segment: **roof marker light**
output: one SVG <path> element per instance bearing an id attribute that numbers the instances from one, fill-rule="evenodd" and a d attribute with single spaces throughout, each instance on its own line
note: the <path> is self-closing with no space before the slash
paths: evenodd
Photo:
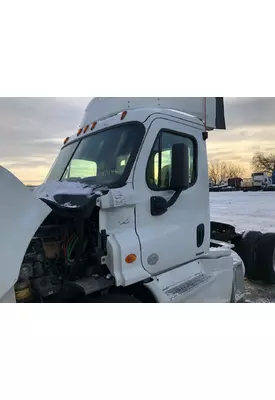
<path id="1" fill-rule="evenodd" d="M 78 136 L 82 133 L 83 128 L 80 128 L 77 133 L 77 137 Z"/>
<path id="2" fill-rule="evenodd" d="M 64 145 L 68 142 L 70 138 L 68 137 L 64 139 Z"/>
<path id="3" fill-rule="evenodd" d="M 91 127 L 91 131 L 96 127 L 97 123 L 98 122 L 94 122 Z"/>
<path id="4" fill-rule="evenodd" d="M 127 111 L 124 111 L 121 116 L 121 120 L 124 120 L 127 115 Z"/>
<path id="5" fill-rule="evenodd" d="M 83 133 L 85 134 L 87 131 L 89 127 L 89 125 L 87 125 L 84 129 Z"/>

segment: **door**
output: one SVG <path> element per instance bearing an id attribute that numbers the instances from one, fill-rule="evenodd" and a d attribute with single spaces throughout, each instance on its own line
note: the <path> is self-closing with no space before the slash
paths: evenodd
<path id="1" fill-rule="evenodd" d="M 209 202 L 209 196 L 206 149 L 201 130 L 166 119 L 158 118 L 153 121 L 148 130 L 142 150 L 138 159 L 134 175 L 134 189 L 140 196 L 136 206 L 136 229 L 140 241 L 143 267 L 153 275 L 183 264 L 195 259 L 209 249 L 210 231 Z M 175 203 L 162 215 L 152 215 L 151 208 L 151 197 L 158 196 L 164 198 L 168 201 L 175 194 L 170 188 L 172 146 L 177 143 L 184 143 L 188 146 L 190 159 L 189 164 L 189 188 L 183 191 Z"/>

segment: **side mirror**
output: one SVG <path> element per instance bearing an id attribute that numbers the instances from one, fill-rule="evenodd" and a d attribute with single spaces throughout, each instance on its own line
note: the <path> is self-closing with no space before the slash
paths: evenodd
<path id="1" fill-rule="evenodd" d="M 189 150 L 187 145 L 183 143 L 173 144 L 172 151 L 172 156 L 171 177 L 170 188 L 175 191 L 179 191 L 187 189 L 189 186 Z"/>

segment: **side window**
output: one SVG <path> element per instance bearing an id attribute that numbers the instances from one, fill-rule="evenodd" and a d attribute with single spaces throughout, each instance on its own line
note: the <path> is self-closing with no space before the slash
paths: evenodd
<path id="1" fill-rule="evenodd" d="M 158 190 L 169 190 L 170 188 L 172 157 L 172 149 L 174 144 L 180 143 L 184 143 L 188 146 L 189 152 L 189 177 L 190 187 L 195 182 L 196 178 L 196 142 L 188 137 L 181 134 L 161 131 L 156 141 L 150 156 L 147 168 L 147 183 L 150 189 L 157 191 Z"/>

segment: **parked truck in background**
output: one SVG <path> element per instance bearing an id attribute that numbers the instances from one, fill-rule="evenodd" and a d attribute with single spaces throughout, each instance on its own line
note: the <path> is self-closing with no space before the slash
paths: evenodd
<path id="1" fill-rule="evenodd" d="M 244 179 L 241 186 L 242 186 L 242 190 L 246 192 L 249 191 L 260 191 L 264 189 L 265 188 L 272 186 L 272 177 L 267 174 L 269 173 L 263 172 L 256 172 L 252 174 L 250 179 Z"/>
<path id="2" fill-rule="evenodd" d="M 206 144 L 208 132 L 216 128 L 225 129 L 223 98 L 95 98 L 88 104 L 78 131 L 66 140 L 44 183 L 32 192 L 5 168 L 0 167 L 0 182 L 3 188 L 0 200 L 1 257 L 0 270 L 0 298 L 2 302 L 234 302 L 244 300 L 244 274 L 249 278 L 260 278 L 269 282 L 275 281 L 273 257 L 275 245 L 274 236 L 266 236 L 259 232 L 236 233 L 233 226 L 210 221 L 208 170 Z"/>
<path id="3" fill-rule="evenodd" d="M 272 180 L 270 176 L 265 172 L 255 172 L 257 173 L 253 173 L 252 176 L 253 185 L 256 186 L 261 187 L 269 185 L 272 183 Z"/>

